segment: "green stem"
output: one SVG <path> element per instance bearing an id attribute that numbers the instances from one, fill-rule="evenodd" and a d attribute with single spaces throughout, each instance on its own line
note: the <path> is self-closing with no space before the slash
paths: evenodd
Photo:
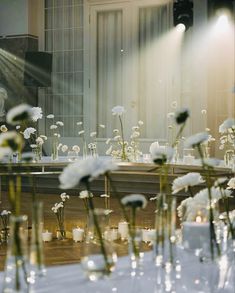
<path id="1" fill-rule="evenodd" d="M 121 132 L 122 144 L 122 160 L 124 160 L 124 162 L 127 158 L 125 150 L 125 145 L 124 134 L 124 130 L 122 120 L 120 115 L 118 116 L 119 118 L 121 128 Z"/>
<path id="2" fill-rule="evenodd" d="M 107 273 L 110 273 L 110 265 L 108 259 L 107 253 L 105 247 L 105 245 L 103 239 L 101 230 L 99 226 L 99 224 L 95 210 L 92 198 L 90 195 L 90 185 L 88 181 L 88 180 L 84 183 L 86 184 L 86 188 L 88 192 L 89 196 L 88 195 L 88 200 L 89 208 L 91 212 L 94 224 L 98 237 L 101 247 L 101 251 L 103 255 L 105 263 Z"/>
<path id="3" fill-rule="evenodd" d="M 206 164 L 204 160 L 203 153 L 200 144 L 198 144 L 197 147 L 200 158 L 201 158 L 202 166 L 205 172 L 206 176 L 206 183 L 208 191 L 209 207 L 209 214 L 210 234 L 210 240 L 211 256 L 213 261 L 214 259 L 214 244 L 215 244 L 217 251 L 217 253 L 220 257 L 220 249 L 219 245 L 216 240 L 216 236 L 214 224 L 214 217 L 212 205 L 212 199 L 211 188 L 212 186 L 210 169 L 211 167 Z"/>

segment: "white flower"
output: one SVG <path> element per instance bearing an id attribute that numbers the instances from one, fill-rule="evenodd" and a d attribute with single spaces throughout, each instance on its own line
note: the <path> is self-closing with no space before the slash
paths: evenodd
<path id="1" fill-rule="evenodd" d="M 62 127 L 63 125 L 64 127 L 64 123 L 61 121 L 57 121 L 56 124 L 57 125 Z"/>
<path id="2" fill-rule="evenodd" d="M 21 104 L 9 110 L 6 117 L 7 123 L 14 125 L 21 124 L 23 121 L 32 120 L 32 115 L 31 106 L 30 106 L 26 104 Z"/>
<path id="3" fill-rule="evenodd" d="M 228 179 L 227 177 L 221 177 L 217 179 L 214 183 L 214 187 L 218 187 L 224 184 Z"/>
<path id="4" fill-rule="evenodd" d="M 108 144 L 112 141 L 110 140 L 112 139 L 108 138 L 105 143 Z"/>
<path id="5" fill-rule="evenodd" d="M 185 148 L 193 148 L 207 141 L 208 141 L 209 137 L 209 134 L 206 132 L 201 132 L 189 137 L 186 139 L 184 144 Z"/>
<path id="6" fill-rule="evenodd" d="M 114 133 L 116 134 L 120 132 L 119 131 L 118 129 L 114 129 L 113 132 Z"/>
<path id="7" fill-rule="evenodd" d="M 60 150 L 63 145 L 62 143 L 59 143 L 57 147 L 57 150 Z"/>
<path id="8" fill-rule="evenodd" d="M 123 106 L 116 106 L 112 108 L 112 114 L 115 115 L 121 116 L 125 111 L 125 110 Z"/>
<path id="9" fill-rule="evenodd" d="M 167 118 L 169 119 L 173 119 L 175 117 L 175 113 L 174 112 L 171 112 L 167 113 Z"/>
<path id="10" fill-rule="evenodd" d="M 73 151 L 77 153 L 81 152 L 80 151 L 80 147 L 78 145 L 74 145 L 72 148 Z"/>
<path id="11" fill-rule="evenodd" d="M 160 146 L 158 142 L 158 141 L 154 142 L 150 145 L 149 151 L 151 155 L 151 153 L 152 153 L 154 149 L 159 147 Z"/>
<path id="12" fill-rule="evenodd" d="M 107 194 L 101 194 L 100 197 L 103 198 L 108 198 L 111 197 Z"/>
<path id="13" fill-rule="evenodd" d="M 71 164 L 64 168 L 63 172 L 62 173 L 59 177 L 60 182 L 60 186 L 63 190 L 64 189 L 72 188 L 80 184 L 80 183 L 88 180 L 91 181 L 95 178 L 107 172 L 112 171 L 117 169 L 117 165 L 111 160 L 104 159 L 100 158 L 88 157 L 88 158 L 81 161 L 78 161 Z"/>
<path id="14" fill-rule="evenodd" d="M 61 193 L 60 196 L 62 201 L 64 202 L 71 197 L 65 193 Z"/>
<path id="15" fill-rule="evenodd" d="M 90 137 L 95 137 L 97 134 L 97 132 L 91 132 L 90 135 Z"/>
<path id="16" fill-rule="evenodd" d="M 1 216 L 9 216 L 7 215 L 11 214 L 11 212 L 6 210 L 4 210 L 1 212 Z"/>
<path id="17" fill-rule="evenodd" d="M 82 125 L 83 123 L 84 122 L 80 121 L 76 123 L 78 126 Z"/>
<path id="18" fill-rule="evenodd" d="M 156 144 L 151 147 L 151 157 L 154 163 L 161 165 L 167 162 L 167 161 L 171 161 L 174 154 L 174 149 L 171 147 L 166 146 L 164 147 L 160 146 L 156 146 L 158 145 Z"/>
<path id="19" fill-rule="evenodd" d="M 36 131 L 36 129 L 32 127 L 29 127 L 25 129 L 23 133 L 23 135 L 25 139 L 29 139 L 32 133 L 33 135 Z"/>
<path id="20" fill-rule="evenodd" d="M 100 124 L 99 127 L 104 129 L 105 127 L 105 125 L 104 124 Z"/>
<path id="21" fill-rule="evenodd" d="M 221 133 L 225 133 L 229 131 L 229 129 L 231 129 L 235 130 L 235 119 L 233 118 L 229 118 L 225 120 L 219 127 L 219 132 Z"/>
<path id="22" fill-rule="evenodd" d="M 36 142 L 38 145 L 43 145 L 44 141 L 41 137 L 37 137 Z"/>
<path id="23" fill-rule="evenodd" d="M 7 129 L 6 125 L 1 125 L 0 127 L 0 131 L 3 132 L 7 132 L 8 131 L 8 127 Z"/>
<path id="24" fill-rule="evenodd" d="M 111 145 L 106 152 L 106 155 L 111 155 L 112 151 L 112 147 L 113 149 L 112 145 Z"/>
<path id="25" fill-rule="evenodd" d="M 79 198 L 82 199 L 83 199 L 90 197 L 88 196 L 93 197 L 93 195 L 90 191 L 90 193 L 86 190 L 84 190 L 79 193 Z"/>
<path id="26" fill-rule="evenodd" d="M 187 191 L 189 187 L 197 185 L 203 183 L 204 181 L 199 173 L 193 172 L 192 172 L 178 178 L 176 178 L 173 182 L 172 188 L 173 192 L 171 193 L 175 194 L 179 192 L 180 190 L 185 189 L 185 191 Z"/>
<path id="27" fill-rule="evenodd" d="M 182 201 L 181 202 L 177 209 L 178 215 L 181 221 L 183 222 L 188 220 L 187 215 L 188 217 L 188 213 L 190 209 L 190 204 L 191 206 L 193 202 L 193 198 L 191 197 L 189 197 Z"/>
<path id="28" fill-rule="evenodd" d="M 54 117 L 54 114 L 51 114 L 47 115 L 47 118 L 50 119 L 54 119 L 55 115 Z"/>
<path id="29" fill-rule="evenodd" d="M 147 204 L 147 201 L 144 195 L 140 194 L 132 194 L 127 196 L 126 196 L 121 199 L 121 203 L 125 206 L 136 208 L 145 208 Z"/>
<path id="30" fill-rule="evenodd" d="M 141 126 L 145 123 L 141 120 L 139 120 L 138 123 L 139 126 Z"/>
<path id="31" fill-rule="evenodd" d="M 139 137 L 140 136 L 140 132 L 136 131 L 134 131 L 131 136 L 131 139 L 135 139 Z"/>
<path id="32" fill-rule="evenodd" d="M 58 126 L 53 124 L 53 125 L 50 126 L 50 129 L 53 130 L 58 128 Z"/>
<path id="33" fill-rule="evenodd" d="M 35 122 L 39 120 L 37 119 L 42 119 L 43 115 L 42 116 L 42 111 L 41 107 L 32 107 L 31 110 L 31 116 L 32 116 L 31 118 L 33 122 Z"/>
<path id="34" fill-rule="evenodd" d="M 85 133 L 85 132 L 86 131 L 82 130 L 78 132 L 78 135 L 81 135 Z"/>
<path id="35" fill-rule="evenodd" d="M 37 144 L 30 144 L 30 146 L 32 149 L 36 149 L 38 147 Z"/>
<path id="36" fill-rule="evenodd" d="M 234 177 L 230 179 L 227 185 L 228 185 L 227 189 L 235 189 L 235 177 Z"/>
<path id="37" fill-rule="evenodd" d="M 61 148 L 61 151 L 64 153 L 68 151 L 68 146 L 67 145 L 63 145 Z"/>
<path id="38" fill-rule="evenodd" d="M 141 128 L 138 126 L 133 126 L 132 129 L 133 131 L 137 131 Z"/>
<path id="39" fill-rule="evenodd" d="M 122 136 L 118 135 L 113 138 L 116 142 L 117 141 L 121 139 L 121 137 Z"/>
<path id="40" fill-rule="evenodd" d="M 40 136 L 45 142 L 47 140 L 47 136 L 43 135 L 40 135 Z"/>
<path id="41" fill-rule="evenodd" d="M 16 126 L 16 130 L 18 130 L 22 127 L 19 125 L 18 125 Z"/>
<path id="42" fill-rule="evenodd" d="M 58 133 L 54 133 L 54 136 L 60 138 L 62 136 Z"/>

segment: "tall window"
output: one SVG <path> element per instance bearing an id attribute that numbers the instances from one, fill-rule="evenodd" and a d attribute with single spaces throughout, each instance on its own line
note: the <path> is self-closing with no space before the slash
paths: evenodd
<path id="1" fill-rule="evenodd" d="M 45 0 L 45 51 L 49 52 L 53 54 L 53 78 L 52 87 L 44 91 L 44 110 L 45 114 L 53 113 L 56 119 L 64 122 L 65 126 L 64 126 L 62 135 L 65 137 L 73 137 L 77 134 L 76 121 L 83 121 L 83 0 Z M 46 132 L 50 137 L 50 132 L 46 123 L 45 122 Z"/>

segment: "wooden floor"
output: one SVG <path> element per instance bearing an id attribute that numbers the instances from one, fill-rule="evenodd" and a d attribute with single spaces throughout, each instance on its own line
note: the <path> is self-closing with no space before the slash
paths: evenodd
<path id="1" fill-rule="evenodd" d="M 43 215 L 44 221 L 44 229 L 53 232 L 54 238 L 52 242 L 44 243 L 45 264 L 48 266 L 75 263 L 79 263 L 81 258 L 82 243 L 74 243 L 71 238 L 67 240 L 63 241 L 56 239 L 57 222 L 54 214 L 51 209 L 55 202 L 61 201 L 59 195 L 51 194 L 38 194 L 38 198 L 44 203 L 44 211 Z M 65 213 L 65 225 L 68 237 L 71 237 L 71 233 L 72 229 L 78 226 L 82 228 L 85 228 L 87 220 L 87 216 L 84 209 L 83 202 L 79 199 L 77 195 L 74 195 L 67 201 Z M 153 227 L 154 223 L 154 216 L 155 206 L 153 202 L 149 202 L 148 208 L 138 213 L 137 225 L 140 227 Z M 118 203 L 116 199 L 112 199 L 110 203 L 110 207 L 113 211 L 110 217 L 110 221 L 109 222 L 111 227 L 117 227 L 120 220 L 122 220 L 121 212 Z M 31 195 L 25 192 L 22 196 L 22 214 L 27 214 L 29 218 L 28 225 L 30 230 L 31 224 Z M 118 255 L 124 255 L 128 253 L 128 244 L 119 240 L 114 243 L 115 249 Z M 4 270 L 4 264 L 6 253 L 6 245 L 0 243 L 0 270 Z M 4 192 L 2 195 L 2 202 L 0 206 L 0 211 L 9 208 L 9 205 L 7 200 L 7 196 Z M 98 196 L 94 198 L 95 207 L 104 207 L 104 199 Z M 144 249 L 149 249 L 148 245 L 144 245 Z"/>

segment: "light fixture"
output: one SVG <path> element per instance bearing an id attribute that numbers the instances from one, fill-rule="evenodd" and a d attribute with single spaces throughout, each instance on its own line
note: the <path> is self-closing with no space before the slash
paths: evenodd
<path id="1" fill-rule="evenodd" d="M 189 29 L 193 24 L 193 2 L 190 0 L 178 0 L 174 2 L 173 13 L 174 11 L 174 26 L 179 26 L 177 25 L 182 24 L 185 26 L 185 30 Z"/>
<path id="2" fill-rule="evenodd" d="M 231 12 L 233 12 L 234 4 L 233 5 L 234 0 L 209 0 L 212 4 L 214 11 L 216 11 L 222 9 L 226 9 L 230 11 Z"/>

